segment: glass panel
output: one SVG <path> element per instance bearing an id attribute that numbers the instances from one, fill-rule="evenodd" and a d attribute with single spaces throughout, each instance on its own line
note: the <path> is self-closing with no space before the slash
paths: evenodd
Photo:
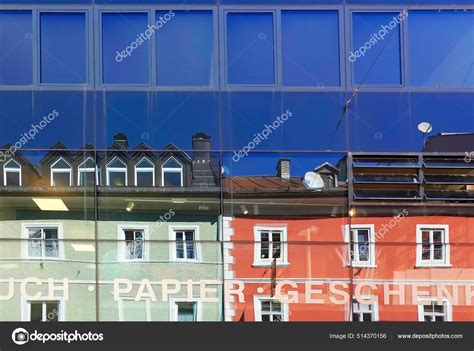
<path id="1" fill-rule="evenodd" d="M 70 169 L 71 167 L 65 160 L 61 158 L 56 162 L 53 164 L 51 168 L 54 169 Z"/>
<path id="2" fill-rule="evenodd" d="M 0 55 L 0 84 L 5 85 L 30 85 L 32 82 L 32 69 L 33 65 L 32 52 L 32 18 L 31 11 L 0 11 L 0 32 L 6 35 L 0 35 L 0 46 L 2 49 L 2 55 Z"/>
<path id="3" fill-rule="evenodd" d="M 394 12 L 392 13 L 357 13 L 353 14 L 352 21 L 353 37 L 352 48 L 349 59 L 353 64 L 354 75 L 353 79 L 355 84 L 378 85 L 401 85 L 401 56 L 399 18 L 399 13 Z"/>
<path id="4" fill-rule="evenodd" d="M 9 186 L 20 186 L 20 173 L 18 172 L 6 172 L 6 185 Z"/>
<path id="5" fill-rule="evenodd" d="M 170 158 L 163 164 L 163 168 L 173 168 L 180 169 L 182 168 L 181 164 L 178 163 L 174 158 Z"/>
<path id="6" fill-rule="evenodd" d="M 182 185 L 181 182 L 181 173 L 179 172 L 166 172 L 165 170 L 164 175 L 164 186 L 175 187 L 179 187 Z"/>
<path id="7" fill-rule="evenodd" d="M 53 172 L 52 175 L 52 186 L 61 187 L 71 186 L 70 185 L 70 173 L 68 172 Z"/>
<path id="8" fill-rule="evenodd" d="M 283 84 L 287 86 L 310 86 L 314 87 L 339 86 L 340 82 L 339 51 L 339 23 L 337 11 L 282 11 L 282 44 Z M 307 40 L 301 40 L 301 38 L 307 38 Z"/>
<path id="9" fill-rule="evenodd" d="M 4 168 L 20 169 L 21 168 L 19 164 L 15 161 L 13 159 L 9 160 L 9 161 L 5 163 Z"/>
<path id="10" fill-rule="evenodd" d="M 227 76 L 228 84 L 275 84 L 274 67 L 274 46 L 273 13 L 228 13 L 227 18 Z"/>
<path id="11" fill-rule="evenodd" d="M 422 87 L 474 87 L 474 71 L 471 66 L 474 61 L 474 52 L 472 43 L 474 42 L 474 13 L 470 11 L 409 11 L 409 49 L 410 85 Z M 426 28 L 431 28 L 427 32 Z"/>
<path id="12" fill-rule="evenodd" d="M 116 158 L 109 163 L 107 165 L 108 168 L 126 168 L 126 164 L 124 162 L 117 158 Z"/>
<path id="13" fill-rule="evenodd" d="M 140 160 L 136 165 L 136 168 L 153 168 L 154 166 L 154 164 L 149 160 L 145 158 L 145 159 Z"/>
<path id="14" fill-rule="evenodd" d="M 120 187 L 126 186 L 126 173 L 124 172 L 109 172 L 109 186 Z"/>
<path id="15" fill-rule="evenodd" d="M 154 182 L 153 172 L 137 172 L 137 186 L 148 187 L 149 187 L 153 186 Z"/>
<path id="16" fill-rule="evenodd" d="M 95 171 L 89 172 L 79 172 L 79 186 L 82 186 L 91 187 L 95 186 L 96 180 L 96 175 Z"/>
<path id="17" fill-rule="evenodd" d="M 145 13 L 104 13 L 102 16 L 102 69 L 103 75 L 102 79 L 104 84 L 149 84 L 149 48 L 150 44 L 149 40 L 143 39 L 142 35 L 153 35 L 152 30 L 147 27 L 148 23 L 148 15 Z"/>
<path id="18" fill-rule="evenodd" d="M 46 312 L 46 321 L 51 322 L 57 322 L 59 319 L 59 307 L 57 302 L 45 302 Z"/>
<path id="19" fill-rule="evenodd" d="M 43 321 L 42 317 L 43 303 L 39 302 L 30 302 L 30 321 L 39 321 L 39 322 Z"/>
<path id="20" fill-rule="evenodd" d="M 78 167 L 82 169 L 85 168 L 95 169 L 96 167 L 96 166 L 95 162 L 91 159 L 90 158 L 86 160 Z"/>
<path id="21" fill-rule="evenodd" d="M 40 30 L 41 36 L 40 51 L 41 83 L 64 84 L 70 83 L 75 84 L 86 83 L 87 79 L 87 52 L 86 17 L 85 13 L 41 13 L 40 18 Z"/>
<path id="22" fill-rule="evenodd" d="M 191 302 L 181 302 L 177 304 L 178 306 L 178 321 L 183 322 L 191 322 L 195 321 L 195 303 Z"/>
<path id="23" fill-rule="evenodd" d="M 165 19 L 170 18 L 168 22 L 161 28 L 156 36 L 157 70 L 157 84 L 164 86 L 208 86 L 212 85 L 213 79 L 213 66 L 214 62 L 213 53 L 213 16 L 211 11 L 158 11 L 156 15 Z"/>

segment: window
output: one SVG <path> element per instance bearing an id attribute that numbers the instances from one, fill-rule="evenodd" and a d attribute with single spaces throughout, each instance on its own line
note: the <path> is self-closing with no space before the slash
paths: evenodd
<path id="1" fill-rule="evenodd" d="M 474 37 L 473 25 L 474 21 L 474 11 L 440 11 L 410 11 L 408 21 L 409 73 L 411 86 L 418 87 L 474 87 L 474 70 L 472 65 L 474 61 L 474 51 L 473 47 Z"/>
<path id="2" fill-rule="evenodd" d="M 102 82 L 105 84 L 149 84 L 150 80 L 149 68 L 150 64 L 149 60 L 150 52 L 150 40 L 146 40 L 141 36 L 148 28 L 148 17 L 147 13 L 135 13 L 102 13 Z"/>
<path id="3" fill-rule="evenodd" d="M 155 185 L 155 167 L 153 163 L 146 158 L 142 158 L 135 166 L 135 186 L 151 187 Z"/>
<path id="4" fill-rule="evenodd" d="M 106 182 L 107 186 L 116 186 L 114 187 L 126 186 L 128 185 L 127 166 L 125 163 L 116 157 L 106 165 L 106 169 L 107 167 L 106 174 Z"/>
<path id="5" fill-rule="evenodd" d="M 355 298 L 352 305 L 352 321 L 362 322 L 369 321 L 379 321 L 378 310 L 378 303 L 376 302 L 369 304 L 365 304 L 361 303 Z M 364 297 L 365 301 L 371 299 L 374 297 Z"/>
<path id="6" fill-rule="evenodd" d="M 157 73 L 157 84 L 160 86 L 198 86 L 207 87 L 213 85 L 214 69 L 213 71 L 214 62 L 213 15 L 212 11 L 174 11 L 173 16 L 159 31 L 156 37 Z M 156 18 L 169 15 L 169 11 L 157 11 Z"/>
<path id="7" fill-rule="evenodd" d="M 87 82 L 87 44 L 86 13 L 55 13 L 40 13 L 40 82 L 54 84 L 83 84 Z"/>
<path id="8" fill-rule="evenodd" d="M 283 265 L 288 264 L 287 259 L 287 229 L 284 227 L 254 227 L 254 234 L 255 241 L 254 252 L 254 266 L 258 266 L 260 265 L 267 266 L 271 265 L 273 260 L 276 259 L 277 265 Z"/>
<path id="9" fill-rule="evenodd" d="M 78 170 L 78 186 L 93 187 L 98 183 L 97 167 L 93 159 L 89 157 L 84 162 L 79 165 Z"/>
<path id="10" fill-rule="evenodd" d="M 183 167 L 174 157 L 170 157 L 163 165 L 162 168 L 162 186 L 181 187 L 183 186 Z"/>
<path id="11" fill-rule="evenodd" d="M 194 322 L 202 320 L 201 313 L 201 303 L 197 299 L 192 301 L 186 300 L 181 300 L 171 299 L 171 314 L 170 319 L 171 321 L 186 322 Z"/>
<path id="12" fill-rule="evenodd" d="M 54 300 L 50 300 L 46 301 L 26 301 L 26 321 L 37 322 L 57 322 L 63 320 L 61 308 L 61 302 Z"/>
<path id="13" fill-rule="evenodd" d="M 151 316 L 150 299 L 135 301 L 134 296 L 129 298 L 120 298 L 118 301 L 118 309 L 119 321 L 134 321 L 138 322 L 147 321 L 151 321 Z"/>
<path id="14" fill-rule="evenodd" d="M 350 265 L 354 267 L 375 267 L 375 242 L 374 225 L 355 225 L 346 225 L 346 242 L 349 243 L 349 253 Z"/>
<path id="15" fill-rule="evenodd" d="M 148 253 L 146 243 L 148 236 L 148 227 L 144 226 L 124 226 L 120 225 L 118 228 L 118 261 L 133 261 L 148 260 Z"/>
<path id="16" fill-rule="evenodd" d="M 430 267 L 443 266 L 450 266 L 449 237 L 449 225 L 417 225 L 417 232 L 416 236 L 417 244 L 417 266 L 423 267 L 424 266 Z"/>
<path id="17" fill-rule="evenodd" d="M 302 86 L 315 87 L 340 86 L 340 73 L 339 20 L 337 11 L 282 11 L 281 16 L 282 26 L 282 63 L 283 85 L 288 86 Z"/>
<path id="18" fill-rule="evenodd" d="M 226 38 L 227 50 L 226 62 L 227 66 L 227 83 L 238 85 L 275 85 L 275 79 L 274 36 L 274 17 L 272 12 L 244 13 L 231 12 L 227 14 Z"/>
<path id="19" fill-rule="evenodd" d="M 72 169 L 69 163 L 62 158 L 61 158 L 51 165 L 51 186 L 61 187 L 62 186 L 72 186 Z"/>
<path id="20" fill-rule="evenodd" d="M 199 227 L 195 226 L 169 226 L 170 252 L 170 260 L 175 261 L 199 261 L 201 256 L 200 253 L 200 248 L 198 244 L 199 238 Z"/>
<path id="21" fill-rule="evenodd" d="M 452 321 L 452 307 L 448 300 L 444 300 L 441 304 L 435 299 L 428 299 L 420 299 L 420 303 L 422 300 L 426 304 L 418 304 L 418 317 L 419 321 L 432 322 Z"/>
<path id="22" fill-rule="evenodd" d="M 22 230 L 24 241 L 23 257 L 29 259 L 33 258 L 48 259 L 64 259 L 61 238 L 62 240 L 62 227 L 56 224 L 52 225 L 34 224 L 29 225 L 24 225 Z"/>
<path id="23" fill-rule="evenodd" d="M 0 11 L 0 33 L 4 33 L 0 37 L 0 46 L 2 49 L 2 53 L 0 56 L 0 85 L 32 85 L 32 79 L 33 55 L 32 46 L 32 15 L 31 11 Z"/>
<path id="24" fill-rule="evenodd" d="M 254 301 L 255 321 L 260 322 L 277 322 L 288 321 L 288 304 L 284 304 L 276 298 L 264 297 L 258 296 L 254 297 Z"/>
<path id="25" fill-rule="evenodd" d="M 392 13 L 354 13 L 352 17 L 352 30 L 353 34 L 352 43 L 352 49 L 348 60 L 352 62 L 353 76 L 353 83 L 357 85 L 362 83 L 366 85 L 401 85 L 401 55 L 400 32 L 400 20 L 398 17 L 401 13 L 394 12 Z"/>
<path id="26" fill-rule="evenodd" d="M 21 186 L 22 184 L 21 165 L 14 160 L 12 159 L 10 160 L 4 164 L 3 172 L 4 182 L 4 186 Z"/>

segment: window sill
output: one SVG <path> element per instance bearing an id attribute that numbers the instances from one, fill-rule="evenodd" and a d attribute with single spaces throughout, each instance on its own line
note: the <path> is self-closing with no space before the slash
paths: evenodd
<path id="1" fill-rule="evenodd" d="M 377 265 L 375 264 L 348 264 L 347 267 L 354 268 L 377 268 Z"/>
<path id="2" fill-rule="evenodd" d="M 451 268 L 454 266 L 451 264 L 440 264 L 436 263 L 424 264 L 417 263 L 415 266 L 415 268 Z"/>
<path id="3" fill-rule="evenodd" d="M 272 265 L 272 263 L 270 262 L 254 262 L 252 265 L 252 267 L 271 267 Z M 287 267 L 291 265 L 287 262 L 283 262 L 279 263 L 277 261 L 276 266 L 279 267 Z"/>

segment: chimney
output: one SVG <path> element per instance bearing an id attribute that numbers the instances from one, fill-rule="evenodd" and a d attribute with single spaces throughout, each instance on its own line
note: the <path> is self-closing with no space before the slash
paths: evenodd
<path id="1" fill-rule="evenodd" d="M 194 152 L 194 162 L 210 162 L 210 151 L 211 137 L 201 132 L 194 134 L 192 140 L 192 145 Z"/>
<path id="2" fill-rule="evenodd" d="M 290 170 L 290 159 L 279 159 L 277 167 L 277 176 L 278 176 L 285 180 L 290 180 L 291 175 Z"/>
<path id="3" fill-rule="evenodd" d="M 114 137 L 114 145 L 124 149 L 128 148 L 128 141 L 126 136 L 122 133 L 117 133 Z"/>

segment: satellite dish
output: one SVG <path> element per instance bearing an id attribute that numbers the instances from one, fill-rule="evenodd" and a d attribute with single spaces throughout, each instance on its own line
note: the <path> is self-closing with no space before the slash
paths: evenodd
<path id="1" fill-rule="evenodd" d="M 304 182 L 305 186 L 309 189 L 317 190 L 321 190 L 324 186 L 324 183 L 322 178 L 319 174 L 310 171 L 305 174 L 304 178 Z"/>
<path id="2" fill-rule="evenodd" d="M 425 134 L 428 133 L 430 133 L 432 130 L 432 125 L 430 123 L 426 122 L 421 122 L 418 126 L 418 130 Z"/>

